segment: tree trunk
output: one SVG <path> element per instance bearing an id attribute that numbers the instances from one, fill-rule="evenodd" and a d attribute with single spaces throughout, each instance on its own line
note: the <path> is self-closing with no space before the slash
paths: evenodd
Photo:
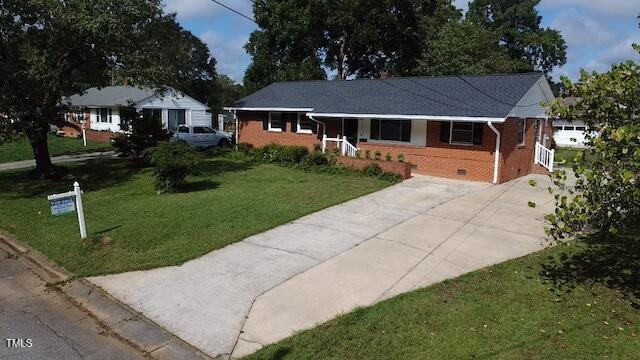
<path id="1" fill-rule="evenodd" d="M 44 178 L 56 178 L 60 176 L 56 168 L 52 164 L 48 147 L 48 128 L 44 127 L 40 127 L 26 132 L 28 138 L 33 151 L 35 162 L 36 160 L 36 172 L 39 177 Z"/>

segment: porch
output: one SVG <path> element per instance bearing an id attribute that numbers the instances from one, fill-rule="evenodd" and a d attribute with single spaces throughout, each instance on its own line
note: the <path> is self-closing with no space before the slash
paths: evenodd
<path id="1" fill-rule="evenodd" d="M 545 119 L 500 119 L 501 121 L 458 119 L 437 120 L 423 119 L 335 118 L 324 118 L 308 115 L 324 127 L 321 143 L 323 151 L 330 151 L 334 148 L 338 148 L 342 156 L 355 157 L 359 153 L 364 157 L 375 158 L 377 153 L 380 159 L 385 159 L 388 153 L 394 161 L 400 156 L 414 165 L 413 172 L 420 174 L 487 182 L 501 183 L 529 173 L 540 173 L 542 169 L 539 165 L 553 172 L 553 151 L 547 148 L 550 136 L 550 123 Z"/>

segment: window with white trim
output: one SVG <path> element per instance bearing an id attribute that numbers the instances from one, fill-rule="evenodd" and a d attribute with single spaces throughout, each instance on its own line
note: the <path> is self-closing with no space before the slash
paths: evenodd
<path id="1" fill-rule="evenodd" d="M 473 138 L 475 123 L 471 122 L 452 122 L 451 125 L 450 139 L 450 143 L 452 144 L 473 145 Z"/>
<path id="2" fill-rule="evenodd" d="M 465 146 L 476 145 L 482 145 L 483 142 L 484 124 L 476 122 L 466 122 L 444 121 L 440 123 L 440 142 L 452 145 L 461 145 Z"/>
<path id="3" fill-rule="evenodd" d="M 309 134 L 313 133 L 316 124 L 313 121 L 303 114 L 298 114 L 297 123 L 297 132 L 300 133 L 304 133 Z"/>
<path id="4" fill-rule="evenodd" d="M 100 108 L 98 109 L 97 110 L 97 122 L 110 123 L 112 123 L 112 109 L 108 108 Z"/>
<path id="5" fill-rule="evenodd" d="M 269 115 L 268 131 L 282 132 L 283 130 L 283 114 L 279 112 L 270 112 Z"/>
<path id="6" fill-rule="evenodd" d="M 524 145 L 525 143 L 526 122 L 526 120 L 524 119 L 518 119 L 518 145 Z"/>

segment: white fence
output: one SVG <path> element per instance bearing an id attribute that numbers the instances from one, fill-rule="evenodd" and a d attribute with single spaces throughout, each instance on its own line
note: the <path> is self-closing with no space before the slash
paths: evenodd
<path id="1" fill-rule="evenodd" d="M 551 149 L 548 149 L 538 142 L 536 142 L 534 160 L 534 164 L 539 164 L 545 167 L 551 172 L 553 172 L 554 160 L 554 154 L 555 150 Z"/>
<path id="2" fill-rule="evenodd" d="M 342 156 L 356 157 L 356 153 L 359 149 L 357 147 L 348 142 L 346 136 L 333 138 L 329 138 L 325 135 L 323 135 L 322 146 L 322 151 L 325 152 L 327 148 L 328 143 L 335 142 L 337 147 L 339 148 Z"/>

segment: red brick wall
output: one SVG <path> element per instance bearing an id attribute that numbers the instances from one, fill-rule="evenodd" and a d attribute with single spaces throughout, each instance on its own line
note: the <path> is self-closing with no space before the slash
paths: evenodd
<path id="1" fill-rule="evenodd" d="M 70 120 L 70 121 L 65 124 L 61 129 L 64 133 L 64 137 L 82 137 L 81 129 L 81 125 L 75 118 L 75 112 L 71 112 L 66 114 Z M 85 125 L 88 130 L 90 127 L 90 112 L 86 110 L 84 115 Z"/>
<path id="2" fill-rule="evenodd" d="M 383 158 L 388 152 L 396 160 L 398 154 L 404 154 L 406 162 L 414 165 L 414 171 L 419 174 L 466 180 L 488 182 L 493 182 L 496 134 L 484 123 L 482 145 L 463 146 L 440 142 L 440 121 L 429 121 L 427 125 L 427 133 L 426 146 L 401 145 L 391 144 L 359 143 L 358 147 L 362 150 L 363 157 L 366 150 L 370 150 L 372 159 L 377 149 L 381 152 Z M 509 119 L 503 124 L 494 125 L 501 134 L 501 153 L 499 161 L 499 182 L 505 182 L 538 171 L 533 162 L 533 158 L 536 136 L 535 119 L 527 119 L 526 141 L 524 146 L 517 146 L 517 119 Z M 239 112 L 239 142 L 251 143 L 258 148 L 273 143 L 305 146 L 311 149 L 321 142 L 322 127 L 319 125 L 319 134 L 298 134 L 290 130 L 291 123 L 287 122 L 286 131 L 278 133 L 263 130 L 262 119 L 268 114 L 251 112 Z M 331 126 L 333 119 L 327 119 L 327 127 Z"/>
<path id="3" fill-rule="evenodd" d="M 111 140 L 115 135 L 114 133 L 107 131 L 97 131 L 88 129 L 86 132 L 87 139 L 91 141 L 106 142 L 110 142 Z"/>
<path id="4" fill-rule="evenodd" d="M 315 134 L 299 134 L 291 131 L 292 123 L 288 121 L 285 122 L 285 129 L 281 132 L 273 132 L 263 129 L 263 120 L 268 114 L 259 112 L 238 112 L 238 119 L 239 128 L 238 135 L 238 143 L 248 143 L 252 144 L 256 147 L 261 147 L 273 143 L 284 145 L 290 145 L 305 146 L 312 150 L 315 144 L 321 144 L 321 135 Z"/>
<path id="5" fill-rule="evenodd" d="M 495 144 L 495 134 L 484 124 L 482 145 L 465 146 L 461 145 L 452 145 L 440 142 L 440 122 L 430 120 L 427 125 L 427 134 L 426 147 L 401 145 L 385 145 L 370 143 L 361 143 L 357 145 L 364 151 L 369 148 L 372 158 L 376 150 L 381 151 L 383 158 L 386 153 L 390 153 L 395 159 L 399 153 L 405 154 L 405 161 L 412 163 L 415 167 L 414 171 L 419 174 L 467 180 L 489 182 L 493 180 L 493 167 Z M 465 170 L 467 175 L 459 175 L 458 170 Z"/>
<path id="6" fill-rule="evenodd" d="M 506 182 L 532 173 L 534 169 L 534 154 L 537 135 L 536 123 L 536 119 L 526 119 L 525 142 L 523 146 L 518 144 L 518 119 L 508 119 L 501 127 L 501 150 L 499 174 L 500 182 Z"/>

